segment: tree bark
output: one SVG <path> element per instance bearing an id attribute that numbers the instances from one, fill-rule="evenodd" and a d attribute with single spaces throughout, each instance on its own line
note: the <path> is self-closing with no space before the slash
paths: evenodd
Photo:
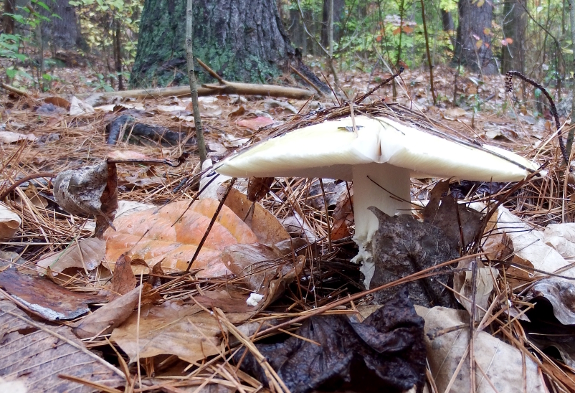
<path id="1" fill-rule="evenodd" d="M 50 12 L 46 11 L 43 7 L 36 7 L 37 11 L 51 20 L 42 24 L 42 34 L 46 41 L 50 42 L 55 49 L 61 49 L 68 50 L 77 48 L 81 48 L 85 46 L 79 27 L 74 6 L 69 5 L 69 0 L 58 0 L 54 1 L 45 1 L 45 4 L 50 8 Z M 51 16 L 55 14 L 59 16 Z"/>
<path id="2" fill-rule="evenodd" d="M 455 30 L 453 18 L 451 12 L 443 9 L 441 9 L 442 25 L 443 30 L 448 33 Z"/>
<path id="3" fill-rule="evenodd" d="M 322 16 L 321 39 L 321 43 L 326 49 L 329 45 L 329 13 L 331 2 L 333 1 L 333 41 L 338 42 L 341 35 L 341 28 L 338 24 L 344 16 L 345 0 L 325 0 L 323 2 Z"/>
<path id="4" fill-rule="evenodd" d="M 195 58 L 202 60 L 222 77 L 227 80 L 259 83 L 266 82 L 280 75 L 283 70 L 288 70 L 290 64 L 301 71 L 303 63 L 298 59 L 280 19 L 275 0 L 195 0 L 193 14 L 194 21 L 193 42 L 193 50 Z M 185 2 L 173 0 L 145 0 L 141 23 L 137 54 L 133 68 L 130 82 L 132 86 L 166 85 L 187 84 L 185 41 Z M 205 82 L 212 79 L 203 70 L 198 73 L 198 79 Z M 323 84 L 314 76 L 317 81 L 319 86 Z"/>
<path id="5" fill-rule="evenodd" d="M 504 2 L 504 11 L 505 19 L 503 25 L 504 38 L 511 38 L 513 41 L 502 48 L 502 74 L 510 70 L 515 70 L 524 73 L 525 69 L 525 54 L 524 49 L 526 24 L 527 20 L 527 16 L 524 10 L 524 6 L 526 6 L 526 0 L 514 0 Z"/>
<path id="6" fill-rule="evenodd" d="M 457 30 L 457 38 L 455 56 L 455 62 L 459 62 L 471 70 L 486 75 L 497 74 L 497 68 L 493 58 L 491 46 L 491 35 L 493 12 L 493 5 L 491 1 L 477 2 L 474 4 L 472 0 L 459 0 L 458 6 L 459 18 L 459 24 Z"/>
<path id="7" fill-rule="evenodd" d="M 13 18 L 7 15 L 2 15 L 2 29 L 5 34 L 13 34 L 15 25 Z M 15 14 L 15 0 L 4 0 L 4 13 L 8 13 Z"/>

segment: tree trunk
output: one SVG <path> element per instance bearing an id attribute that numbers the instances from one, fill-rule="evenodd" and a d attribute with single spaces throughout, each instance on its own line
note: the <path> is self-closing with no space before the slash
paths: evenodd
<path id="1" fill-rule="evenodd" d="M 193 50 L 195 58 L 202 60 L 226 80 L 258 83 L 267 82 L 289 69 L 290 63 L 301 71 L 303 64 L 296 54 L 284 29 L 277 8 L 275 0 L 195 0 L 193 12 Z M 133 87 L 155 85 L 161 86 L 187 84 L 185 40 L 185 2 L 172 0 L 145 0 L 141 21 L 138 47 L 130 82 Z M 200 67 L 196 66 L 199 80 L 205 81 L 212 80 Z M 321 82 L 315 77 L 314 83 Z"/>
<path id="2" fill-rule="evenodd" d="M 7 15 L 2 15 L 2 29 L 5 34 L 13 34 L 15 25 L 13 18 Z M 15 14 L 15 0 L 4 0 L 4 13 L 8 13 Z"/>
<path id="3" fill-rule="evenodd" d="M 442 25 L 443 30 L 448 33 L 455 30 L 453 18 L 451 12 L 443 9 L 441 9 Z"/>
<path id="4" fill-rule="evenodd" d="M 301 49 L 302 54 L 305 55 L 308 53 L 307 48 L 307 35 L 303 26 L 299 10 L 293 8 L 290 12 L 289 34 L 295 46 Z"/>
<path id="5" fill-rule="evenodd" d="M 341 28 L 338 23 L 341 22 L 344 15 L 345 1 L 343 0 L 324 0 L 323 3 L 322 16 L 321 39 L 321 44 L 326 48 L 328 47 L 329 35 L 329 13 L 330 5 L 331 1 L 333 1 L 333 14 L 334 12 L 333 24 L 334 28 L 333 33 L 333 38 L 334 42 L 338 42 L 341 35 Z"/>
<path id="6" fill-rule="evenodd" d="M 43 7 L 36 7 L 38 12 L 44 16 L 50 18 L 50 22 L 42 22 L 42 34 L 46 41 L 51 43 L 54 49 L 63 49 L 68 50 L 86 46 L 85 45 L 78 26 L 77 17 L 74 7 L 68 4 L 70 0 L 58 0 L 54 1 L 46 1 L 45 3 L 50 8 L 50 12 L 46 11 Z M 55 14 L 59 16 L 51 16 Z"/>
<path id="7" fill-rule="evenodd" d="M 504 38 L 511 38 L 513 41 L 502 48 L 502 74 L 510 70 L 515 70 L 524 73 L 525 69 L 525 55 L 524 51 L 525 35 L 527 16 L 525 12 L 526 0 L 514 0 L 504 2 L 504 15 L 506 16 L 503 25 Z"/>
<path id="8" fill-rule="evenodd" d="M 457 38 L 455 56 L 455 62 L 459 62 L 471 70 L 486 75 L 491 75 L 497 73 L 497 68 L 493 58 L 491 47 L 491 35 L 493 11 L 493 6 L 492 2 L 486 1 L 473 4 L 473 0 L 459 0 L 458 6 L 459 16 L 459 24 L 457 30 Z"/>

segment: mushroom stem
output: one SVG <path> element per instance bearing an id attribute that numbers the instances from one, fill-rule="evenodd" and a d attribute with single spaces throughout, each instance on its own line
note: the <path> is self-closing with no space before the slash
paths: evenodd
<path id="1" fill-rule="evenodd" d="M 355 234 L 353 239 L 359 247 L 359 254 L 351 261 L 362 264 L 360 271 L 364 274 L 364 284 L 367 290 L 375 269 L 371 249 L 371 240 L 379 226 L 378 218 L 367 208 L 373 205 L 390 216 L 400 213 L 410 213 L 410 170 L 383 163 L 370 163 L 368 164 L 354 165 L 352 169 L 353 173 L 353 186 L 354 192 L 353 199 L 355 226 Z"/>

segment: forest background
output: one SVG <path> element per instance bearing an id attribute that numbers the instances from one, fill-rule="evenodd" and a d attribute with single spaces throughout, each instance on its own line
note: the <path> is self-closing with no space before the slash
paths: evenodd
<path id="1" fill-rule="evenodd" d="M 573 81 L 573 43 L 569 22 L 569 0 L 526 1 L 445 0 L 437 1 L 375 0 L 279 0 L 276 5 L 284 27 L 305 63 L 332 75 L 353 70 L 372 75 L 379 70 L 387 72 L 397 68 L 400 62 L 410 68 L 432 68 L 439 65 L 450 65 L 455 74 L 464 72 L 464 68 L 480 76 L 518 70 L 545 86 L 555 88 L 556 99 L 563 99 L 562 88 Z M 137 52 L 138 38 L 152 32 L 140 31 L 140 23 L 145 6 L 143 0 L 33 0 L 29 1 L 5 0 L 0 39 L 0 72 L 5 82 L 12 85 L 47 90 L 54 86 L 64 87 L 68 82 L 54 71 L 63 66 L 87 66 L 80 81 L 91 90 L 109 91 L 126 89 Z M 457 105 L 458 100 L 470 98 L 442 93 L 437 98 Z M 166 85 L 175 81 L 155 79 L 151 83 Z M 248 81 L 243 74 L 230 79 Z M 158 1 L 148 0 L 148 8 Z M 269 82 L 269 80 L 249 80 L 249 82 Z M 212 0 L 207 3 L 224 3 L 220 0 Z M 535 100 L 541 96 L 535 92 Z"/>

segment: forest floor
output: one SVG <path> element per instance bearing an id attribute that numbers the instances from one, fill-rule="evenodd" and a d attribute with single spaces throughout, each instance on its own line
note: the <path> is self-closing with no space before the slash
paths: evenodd
<path id="1" fill-rule="evenodd" d="M 38 176 L 6 194 L 0 204 L 0 225 L 14 229 L 14 216 L 2 216 L 3 209 L 18 215 L 17 229 L 0 241 L 0 345 L 14 351 L 0 351 L 0 379 L 24 383 L 32 392 L 48 380 L 51 387 L 82 387 L 83 391 L 195 391 L 258 391 L 265 379 L 272 391 L 296 391 L 297 381 L 290 380 L 287 387 L 263 357 L 275 354 L 253 344 L 261 331 L 268 341 L 280 332 L 312 345 L 298 350 L 306 355 L 283 360 L 305 364 L 305 356 L 311 357 L 321 335 L 305 337 L 296 327 L 315 315 L 354 315 L 360 322 L 372 312 L 373 295 L 362 289 L 357 265 L 349 261 L 356 251 L 352 242 L 353 218 L 349 202 L 350 184 L 324 180 L 276 179 L 261 202 L 273 218 L 255 212 L 249 229 L 240 222 L 226 229 L 231 233 L 247 231 L 260 244 L 255 248 L 235 250 L 250 255 L 239 259 L 230 252 L 211 245 L 204 251 L 236 265 L 224 280 L 220 274 L 225 266 L 193 265 L 189 275 L 181 258 L 170 263 L 165 256 L 176 253 L 167 243 L 185 243 L 180 253 L 190 259 L 213 214 L 217 201 L 194 210 L 187 203 L 198 195 L 199 169 L 190 97 L 165 97 L 126 99 L 100 96 L 93 88 L 102 81 L 95 75 L 89 78 L 83 68 L 56 69 L 51 91 L 26 97 L 6 93 L 0 96 L 0 195 L 21 178 Z M 468 201 L 500 200 L 508 213 L 520 232 L 535 234 L 531 240 L 520 239 L 491 223 L 485 231 L 481 258 L 471 265 L 458 265 L 463 274 L 458 300 L 469 312 L 469 297 L 481 304 L 481 312 L 432 315 L 428 309 L 416 309 L 425 318 L 428 350 L 434 327 L 438 346 L 448 347 L 444 363 L 428 360 L 426 387 L 431 393 L 449 388 L 483 392 L 487 386 L 528 386 L 527 391 L 545 391 L 543 385 L 562 391 L 575 391 L 575 352 L 572 344 L 550 338 L 558 332 L 572 338 L 575 311 L 568 299 L 548 288 L 571 289 L 572 250 L 562 251 L 547 237 L 549 225 L 574 222 L 572 174 L 566 176 L 557 137 L 557 129 L 546 103 L 538 104 L 532 89 L 517 82 L 513 94 L 506 92 L 504 75 L 480 78 L 475 74 L 459 75 L 455 84 L 454 69 L 441 65 L 434 70 L 437 103 L 433 105 L 428 72 L 408 69 L 396 81 L 396 98 L 391 83 L 374 92 L 365 105 L 396 103 L 456 136 L 510 150 L 546 167 L 546 178 L 484 188 L 478 183 L 460 189 L 461 198 Z M 224 95 L 199 97 L 209 159 L 217 162 L 239 149 L 257 142 L 305 114 L 343 106 L 333 97 L 317 97 L 311 100 Z M 137 202 L 140 209 L 171 205 L 164 232 L 175 231 L 174 238 L 149 235 L 153 224 L 144 232 L 124 230 L 157 222 L 153 213 L 114 219 L 115 235 L 109 228 L 102 239 L 94 239 L 94 217 L 70 214 L 55 204 L 53 182 L 60 173 L 103 163 L 107 159 L 134 161 L 114 164 L 117 178 L 112 179 L 110 164 L 104 186 L 116 190 L 119 201 Z M 376 86 L 388 74 L 351 71 L 338 75 L 346 95 L 352 98 Z M 284 257 L 263 247 L 261 239 L 288 240 L 289 234 L 306 240 L 292 261 L 254 269 L 270 260 L 280 261 Z M 520 253 L 534 242 L 544 243 L 562 265 L 554 265 L 555 277 L 541 254 Z M 186 229 L 177 229 L 176 221 L 199 219 L 191 214 L 201 214 L 200 233 L 188 244 L 181 239 Z M 412 199 L 428 200 L 437 180 L 413 180 Z M 234 194 L 233 219 L 246 221 L 245 198 Z M 249 349 L 253 368 L 239 370 L 230 359 L 238 360 L 244 347 Z M 575 249 L 575 230 L 555 226 L 554 233 Z M 406 380 L 419 385 L 415 365 L 402 365 Z M 148 250 L 118 258 L 145 237 Z M 265 298 L 250 309 L 245 298 L 256 291 Z M 553 305 L 553 312 L 535 306 L 543 297 Z M 493 371 L 504 362 L 510 363 L 506 375 Z M 466 333 L 444 341 L 449 329 Z M 148 134 L 137 135 L 135 124 L 143 125 Z M 120 131 L 115 143 L 108 143 L 113 130 Z M 570 128 L 562 116 L 563 138 Z M 476 357 L 469 372 L 468 352 Z M 473 286 L 470 271 L 481 278 Z M 451 104 L 457 86 L 457 107 Z M 478 382 L 476 391 L 464 386 Z M 338 237 L 331 231 L 344 226 Z M 389 385 L 406 391 L 404 384 Z M 476 338 L 468 339 L 470 326 Z M 513 262 L 492 264 L 494 259 Z M 34 342 L 39 352 L 29 351 Z M 214 224 L 213 231 L 226 231 Z M 248 186 L 239 180 L 239 190 Z"/>

